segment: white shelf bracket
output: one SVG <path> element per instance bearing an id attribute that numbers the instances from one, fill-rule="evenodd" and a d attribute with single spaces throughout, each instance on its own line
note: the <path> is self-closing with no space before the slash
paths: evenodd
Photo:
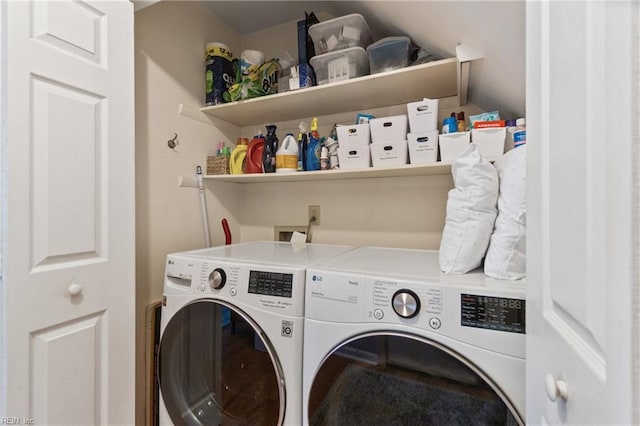
<path id="1" fill-rule="evenodd" d="M 460 44 L 456 46 L 456 55 L 458 60 L 457 75 L 457 84 L 458 102 L 459 106 L 465 105 L 467 101 L 468 84 L 469 80 L 470 62 L 476 60 L 484 58 L 482 53 L 464 44 Z"/>
<path id="2" fill-rule="evenodd" d="M 178 105 L 178 113 L 184 116 L 201 122 L 209 125 L 214 126 L 209 116 L 201 112 L 199 108 L 194 107 L 180 103 Z"/>

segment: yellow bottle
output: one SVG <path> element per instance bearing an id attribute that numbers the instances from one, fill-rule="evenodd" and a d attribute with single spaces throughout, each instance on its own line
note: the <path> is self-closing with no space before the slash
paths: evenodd
<path id="1" fill-rule="evenodd" d="M 248 144 L 248 138 L 238 138 L 236 146 L 232 151 L 230 157 L 230 174 L 244 174 L 244 162 L 246 157 Z"/>

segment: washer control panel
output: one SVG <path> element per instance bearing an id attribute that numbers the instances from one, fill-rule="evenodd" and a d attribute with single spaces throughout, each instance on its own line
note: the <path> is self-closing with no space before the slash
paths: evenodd
<path id="1" fill-rule="evenodd" d="M 167 260 L 166 273 L 165 294 L 183 294 L 196 293 L 204 297 L 212 297 L 229 300 L 236 304 L 242 304 L 259 307 L 268 311 L 279 312 L 289 315 L 302 316 L 304 312 L 304 291 L 305 269 L 286 265 L 253 264 L 210 259 L 196 259 L 187 257 L 170 255 Z"/>

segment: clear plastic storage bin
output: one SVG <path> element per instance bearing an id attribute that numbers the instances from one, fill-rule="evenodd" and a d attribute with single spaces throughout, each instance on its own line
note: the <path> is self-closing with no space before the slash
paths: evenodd
<path id="1" fill-rule="evenodd" d="M 393 70 L 408 66 L 409 62 L 409 51 L 411 43 L 410 39 L 405 36 L 397 36 L 384 38 L 368 46 L 366 50 L 369 56 L 371 74 Z"/>
<path id="2" fill-rule="evenodd" d="M 373 40 L 366 22 L 362 15 L 358 14 L 350 14 L 327 21 L 312 25 L 309 29 L 309 34 L 313 40 L 316 55 L 352 47 L 360 47 L 365 48 L 374 41 Z"/>
<path id="3" fill-rule="evenodd" d="M 316 75 L 316 80 L 318 85 L 345 80 L 356 77 L 369 74 L 369 61 L 366 51 L 360 47 L 354 47 L 346 49 L 315 56 L 310 61 Z"/>

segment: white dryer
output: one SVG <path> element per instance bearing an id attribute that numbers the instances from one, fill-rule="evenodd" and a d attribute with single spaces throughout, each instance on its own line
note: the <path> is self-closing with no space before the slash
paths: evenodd
<path id="1" fill-rule="evenodd" d="M 158 356 L 158 376 L 160 388 L 159 416 L 161 424 L 190 425 L 250 424 L 255 425 L 300 425 L 301 419 L 303 318 L 305 274 L 306 266 L 348 251 L 350 247 L 310 244 L 299 246 L 276 242 L 252 242 L 167 255 L 167 259 L 161 322 L 161 337 Z"/>
<path id="2" fill-rule="evenodd" d="M 303 382 L 303 424 L 322 425 L 344 425 L 493 424 L 523 424 L 525 411 L 525 282 L 500 281 L 488 278 L 481 271 L 452 277 L 442 274 L 439 269 L 437 251 L 395 249 L 363 247 L 308 268 L 306 284 Z"/>

